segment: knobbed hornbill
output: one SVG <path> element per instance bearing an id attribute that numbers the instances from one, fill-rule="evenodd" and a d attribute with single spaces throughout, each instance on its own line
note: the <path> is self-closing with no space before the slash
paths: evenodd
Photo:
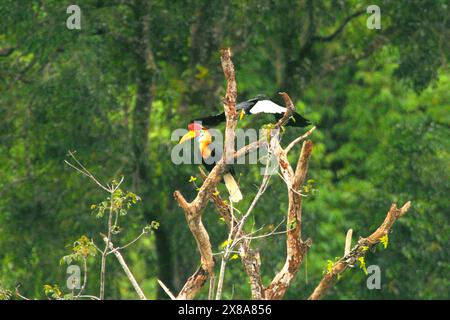
<path id="1" fill-rule="evenodd" d="M 205 167 L 210 172 L 215 165 L 214 159 L 220 159 L 222 154 L 215 154 L 216 149 L 211 149 L 209 145 L 212 143 L 212 137 L 208 129 L 204 127 L 198 123 L 190 123 L 188 126 L 188 132 L 180 139 L 179 144 L 192 139 L 199 145 L 199 149 L 201 154 L 202 162 Z M 243 199 L 242 194 L 236 181 L 233 176 L 233 168 L 229 166 L 223 176 L 223 180 L 226 187 L 228 191 L 232 202 L 236 203 Z"/>
<path id="2" fill-rule="evenodd" d="M 273 114 L 276 120 L 281 119 L 286 111 L 286 108 L 279 105 L 274 102 L 264 95 L 259 95 L 254 98 L 237 104 L 235 109 L 240 112 L 240 120 L 246 115 L 269 114 Z M 226 120 L 225 113 L 221 113 L 216 115 L 195 119 L 189 123 L 199 122 L 208 127 L 213 127 L 218 125 Z M 295 111 L 289 120 L 285 125 L 295 127 L 305 127 L 311 124 L 309 120 L 306 119 Z"/>

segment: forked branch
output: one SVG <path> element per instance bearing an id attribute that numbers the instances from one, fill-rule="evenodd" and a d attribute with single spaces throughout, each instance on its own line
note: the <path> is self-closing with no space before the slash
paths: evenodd
<path id="1" fill-rule="evenodd" d="M 311 244 L 311 240 L 302 241 L 301 236 L 302 210 L 302 196 L 299 191 L 304 182 L 306 175 L 308 166 L 308 162 L 311 155 L 313 145 L 310 140 L 306 140 L 303 145 L 295 171 L 292 168 L 288 160 L 286 151 L 280 145 L 278 139 L 271 139 L 271 143 L 275 144 L 275 152 L 280 168 L 281 174 L 288 188 L 288 198 L 289 202 L 287 216 L 287 226 L 286 241 L 287 247 L 285 264 L 281 270 L 277 273 L 272 281 L 265 291 L 264 295 L 266 299 L 281 299 L 297 273 L 303 260 L 305 253 Z M 285 97 L 286 106 L 293 105 L 286 93 Z"/>
<path id="2" fill-rule="evenodd" d="M 234 150 L 235 130 L 237 122 L 236 103 L 237 89 L 234 66 L 231 60 L 231 49 L 225 49 L 221 51 L 222 66 L 227 82 L 227 88 L 224 100 L 224 108 L 226 119 L 225 139 L 223 156 L 211 171 L 203 183 L 195 199 L 191 202 L 187 202 L 179 191 L 175 191 L 174 196 L 179 205 L 184 211 L 188 225 L 196 241 L 201 259 L 201 266 L 189 279 L 177 297 L 179 299 L 193 299 L 209 277 L 214 274 L 214 261 L 209 236 L 202 222 L 202 212 L 216 187 L 222 178 L 225 167 L 227 163 L 231 163 L 231 159 L 234 155 Z"/>

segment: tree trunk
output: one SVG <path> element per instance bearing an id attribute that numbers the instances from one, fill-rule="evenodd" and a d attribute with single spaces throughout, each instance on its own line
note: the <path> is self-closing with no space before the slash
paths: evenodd
<path id="1" fill-rule="evenodd" d="M 149 127 L 152 103 L 155 92 L 155 83 L 156 65 L 150 41 L 151 37 L 150 20 L 150 5 L 145 1 L 137 1 L 135 14 L 137 23 L 136 34 L 139 40 L 138 47 L 138 51 L 136 55 L 136 86 L 137 90 L 136 97 L 136 101 L 132 116 L 133 118 L 132 141 L 134 160 L 134 186 L 136 191 L 143 197 L 144 215 L 147 220 L 160 220 L 158 204 L 152 201 L 152 192 L 154 177 L 151 169 L 149 153 Z M 163 225 L 156 233 L 156 241 L 158 268 L 158 278 L 164 282 L 169 288 L 173 288 L 173 260 L 169 240 L 167 236 L 167 228 Z M 157 293 L 159 299 L 167 297 L 165 293 L 162 289 Z"/>

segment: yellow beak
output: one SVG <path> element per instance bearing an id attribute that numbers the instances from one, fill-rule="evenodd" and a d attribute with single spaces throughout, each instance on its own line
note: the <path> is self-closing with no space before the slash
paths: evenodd
<path id="1" fill-rule="evenodd" d="M 187 141 L 196 137 L 196 135 L 195 131 L 191 130 L 189 131 L 183 136 L 179 142 L 179 144 L 183 143 L 183 142 Z"/>
<path id="2" fill-rule="evenodd" d="M 243 119 L 245 115 L 245 111 L 242 109 L 240 113 L 239 120 L 242 120 Z"/>

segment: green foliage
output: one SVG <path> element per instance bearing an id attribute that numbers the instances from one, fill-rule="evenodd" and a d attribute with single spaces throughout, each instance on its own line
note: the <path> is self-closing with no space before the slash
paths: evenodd
<path id="1" fill-rule="evenodd" d="M 315 142 L 307 180 L 303 188 L 302 236 L 314 239 L 308 254 L 308 267 L 301 270 L 285 298 L 306 298 L 320 279 L 327 258 L 342 254 L 345 232 L 350 227 L 364 237 L 380 224 L 391 203 L 412 200 L 412 210 L 396 224 L 389 240 L 389 250 L 380 250 L 366 259 L 382 268 L 383 290 L 368 292 L 362 272 L 350 272 L 327 297 L 336 299 L 381 298 L 443 299 L 449 297 L 448 209 L 450 148 L 450 80 L 446 64 L 448 53 L 447 0 L 380 1 L 382 30 L 367 30 L 365 13 L 348 22 L 332 40 L 318 41 L 316 37 L 332 35 L 350 13 L 365 9 L 371 1 L 231 1 L 217 5 L 205 5 L 200 1 L 179 2 L 155 0 L 147 10 L 136 1 L 82 1 L 82 30 L 75 32 L 65 29 L 66 3 L 54 0 L 25 5 L 22 1 L 6 0 L 0 2 L 0 282 L 10 289 L 20 280 L 24 296 L 67 298 L 52 285 L 42 296 L 42 283 L 64 283 L 66 276 L 54 262 L 67 253 L 62 245 L 86 233 L 96 235 L 104 231 L 99 221 L 84 213 L 92 201 L 91 212 L 101 218 L 112 209 L 116 218 L 128 215 L 114 229 L 125 243 L 143 230 L 150 235 L 131 248 L 126 257 L 150 298 L 156 298 L 158 277 L 176 291 L 198 266 L 196 250 L 196 245 L 172 196 L 176 188 L 189 197 L 195 196 L 195 166 L 175 166 L 171 160 L 171 132 L 176 128 L 185 128 L 189 119 L 222 111 L 223 79 L 218 52 L 221 47 L 232 46 L 237 74 L 239 102 L 263 92 L 282 104 L 276 92 L 289 92 L 298 111 L 318 126 L 311 138 Z M 249 225 L 253 226 L 276 225 L 285 217 L 287 202 L 285 184 L 274 176 Z M 76 150 L 102 182 L 117 176 L 131 177 L 127 182 L 109 198 L 62 163 L 67 150 Z M 285 258 L 285 240 L 279 235 L 251 242 L 261 252 L 263 283 L 270 283 L 275 271 L 281 268 Z M 258 166 L 237 166 L 244 198 L 236 209 L 243 210 L 248 206 L 262 177 Z M 249 298 L 248 281 L 239 263 L 232 263 L 227 271 L 225 283 L 233 282 L 235 289 L 224 293 L 225 298 Z M 210 207 L 203 219 L 215 248 L 228 234 Z M 135 298 L 133 291 L 125 278 L 115 277 L 106 283 L 110 298 Z M 151 92 L 151 104 L 140 110 L 149 110 L 149 117 L 137 112 L 138 91 Z M 139 48 L 149 42 L 157 71 L 152 75 Z M 70 260 L 82 258 L 90 242 L 87 238 L 71 248 Z M 286 127 L 282 143 L 300 135 L 304 131 Z M 87 291 L 98 282 L 99 268 L 93 264 Z M 264 123 L 244 117 L 239 125 L 261 127 Z M 141 27 L 144 16 L 148 19 L 150 34 L 144 36 Z M 298 146 L 288 154 L 293 164 L 298 160 Z M 130 215 L 128 210 L 141 200 L 135 194 L 142 195 L 142 204 Z M 116 274 L 120 267 L 111 263 L 110 272 Z M 148 123 L 147 131 L 138 125 Z M 297 223 L 288 221 L 288 229 Z"/>
<path id="2" fill-rule="evenodd" d="M 226 239 L 228 240 L 223 241 L 219 246 L 220 249 L 224 249 L 231 244 L 231 240 L 230 240 Z"/>
<path id="3" fill-rule="evenodd" d="M 57 300 L 59 300 L 63 299 L 64 296 L 58 285 L 51 285 L 48 284 L 44 285 L 44 292 L 47 297 Z"/>
<path id="4" fill-rule="evenodd" d="M 236 254 L 231 255 L 230 260 L 235 260 L 239 259 L 239 255 L 235 253 Z"/>
<path id="5" fill-rule="evenodd" d="M 102 218 L 104 215 L 106 210 L 110 210 L 115 213 L 119 214 L 121 216 L 127 215 L 129 209 L 135 204 L 139 201 L 141 201 L 141 198 L 132 192 L 125 192 L 118 187 L 112 195 L 112 202 L 111 197 L 107 197 L 105 201 L 99 202 L 101 203 L 91 205 L 91 210 L 95 213 L 97 218 Z M 112 186 L 117 186 L 117 181 L 113 179 Z"/>
<path id="6" fill-rule="evenodd" d="M 83 297 L 82 294 L 85 289 L 88 269 L 87 260 L 90 256 L 94 257 L 100 249 L 97 248 L 92 240 L 84 235 L 74 242 L 71 249 L 72 253 L 61 258 L 60 265 L 66 264 L 70 265 L 74 262 L 81 262 L 84 266 L 84 283 L 76 296 L 73 288 L 71 293 L 65 294 L 59 289 L 58 285 L 44 285 L 44 293 L 49 298 L 59 300 L 75 300 Z M 124 216 L 127 212 L 124 208 L 129 209 L 136 203 L 141 200 L 139 196 L 131 192 L 123 192 L 119 187 L 123 179 L 120 183 L 115 180 L 112 181 L 110 188 L 111 197 L 104 201 L 98 205 L 91 205 L 91 209 L 98 209 L 102 216 L 105 211 L 109 208 L 108 235 L 111 234 L 111 238 L 115 234 L 121 230 L 117 224 L 119 215 Z M 123 249 L 137 241 L 143 235 L 159 229 L 160 225 L 158 221 L 153 221 L 144 227 L 141 234 L 127 245 L 120 248 L 119 249 Z M 102 252 L 102 266 L 106 261 L 106 255 L 111 252 L 108 241 L 108 245 Z M 116 215 L 114 225 L 110 225 L 114 212 Z M 73 158 L 81 168 L 85 169 L 76 158 Z"/>
<path id="7" fill-rule="evenodd" d="M 3 287 L 0 282 L 0 300 L 10 300 L 12 296 L 13 295 L 11 291 Z"/>
<path id="8" fill-rule="evenodd" d="M 157 230 L 159 229 L 160 223 L 156 221 L 152 221 L 151 223 L 145 226 L 143 230 L 144 230 L 144 233 L 148 233 L 152 231 Z"/>
<path id="9" fill-rule="evenodd" d="M 316 188 L 315 187 L 315 180 L 313 179 L 308 179 L 305 185 L 303 185 L 303 194 L 307 195 L 309 192 L 311 195 L 315 195 L 319 190 Z"/>
<path id="10" fill-rule="evenodd" d="M 368 246 L 362 246 L 361 248 L 361 252 L 365 253 L 366 252 L 370 249 L 369 248 Z"/>
<path id="11" fill-rule="evenodd" d="M 92 241 L 87 237 L 83 235 L 76 241 L 74 243 L 72 247 L 72 253 L 61 258 L 60 263 L 61 265 L 65 263 L 65 264 L 70 265 L 73 261 L 80 262 L 86 259 L 91 256 L 95 256 L 97 252 L 95 247 Z"/>
<path id="12" fill-rule="evenodd" d="M 71 293 L 65 294 L 61 291 L 58 285 L 53 285 L 45 284 L 43 290 L 44 288 L 44 293 L 47 297 L 48 299 L 57 300 L 74 300 L 75 296 Z"/>
<path id="13" fill-rule="evenodd" d="M 362 256 L 358 258 L 359 266 L 362 271 L 363 271 L 366 276 L 368 275 L 367 268 L 366 269 L 366 264 L 364 256 Z"/>
<path id="14" fill-rule="evenodd" d="M 190 176 L 190 178 L 188 182 L 191 183 L 196 181 L 198 179 L 196 177 L 192 176 Z"/>
<path id="15" fill-rule="evenodd" d="M 379 239 L 381 244 L 383 245 L 384 249 L 387 249 L 388 245 L 388 234 L 385 235 Z"/>
<path id="16" fill-rule="evenodd" d="M 327 260 L 326 274 L 332 274 L 334 263 L 332 260 Z"/>
<path id="17" fill-rule="evenodd" d="M 326 264 L 326 268 L 324 272 L 323 270 L 323 274 L 332 274 L 333 272 L 333 268 L 336 263 L 340 260 L 340 257 L 335 257 L 334 260 L 327 260 Z"/>
<path id="18" fill-rule="evenodd" d="M 297 220 L 291 220 L 293 221 L 289 221 L 288 225 L 288 229 L 295 229 L 297 225 Z"/>

